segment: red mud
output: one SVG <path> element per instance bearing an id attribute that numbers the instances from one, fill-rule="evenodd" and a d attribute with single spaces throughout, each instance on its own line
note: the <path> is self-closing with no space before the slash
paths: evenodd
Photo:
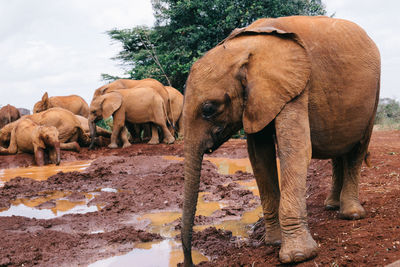
<path id="1" fill-rule="evenodd" d="M 96 194 L 86 205 L 100 207 L 98 211 L 81 214 L 70 214 L 52 219 L 32 219 L 20 216 L 0 217 L 0 266 L 85 266 L 98 260 L 126 253 L 134 249 L 135 243 L 164 239 L 165 237 L 152 233 L 134 218 L 155 211 L 180 211 L 182 207 L 183 179 L 183 162 L 166 160 L 165 155 L 183 156 L 183 142 L 170 145 L 156 145 L 136 144 L 124 149 L 100 148 L 92 152 L 83 147 L 80 153 L 62 151 L 62 161 L 94 160 L 89 168 L 82 172 L 59 173 L 44 181 L 36 181 L 21 177 L 13 179 L 0 188 L 0 211 L 7 209 L 15 199 L 43 197 L 54 191 L 71 191 L 67 198 L 71 202 L 83 201 L 87 193 Z M 400 131 L 380 131 L 374 132 L 370 147 L 372 168 L 363 167 L 360 188 L 360 199 L 367 212 L 366 219 L 355 221 L 339 220 L 337 211 L 324 211 L 323 202 L 330 188 L 331 170 L 329 161 L 313 160 L 308 173 L 307 194 L 308 221 L 310 230 L 319 247 L 319 253 L 316 258 L 297 266 L 384 266 L 400 259 Z M 278 258 L 279 247 L 265 245 L 262 241 L 264 227 L 261 219 L 250 226 L 249 238 L 238 238 L 230 232 L 210 227 L 193 234 L 193 246 L 209 258 L 211 262 L 202 262 L 199 266 L 269 266 L 280 265 Z M 258 197 L 233 181 L 252 179 L 252 175 L 241 171 L 233 175 L 222 175 L 217 172 L 216 166 L 208 161 L 203 161 L 201 191 L 210 192 L 203 197 L 207 201 L 223 201 L 224 207 L 209 216 L 196 216 L 195 225 L 216 224 L 227 218 L 240 218 L 244 212 L 254 209 L 260 202 Z M 246 140 L 230 140 L 210 156 L 212 157 L 239 158 L 247 157 Z M 10 156 L 0 156 L 0 169 L 27 166 L 33 164 L 33 157 L 27 153 Z M 55 206 L 55 201 L 51 200 L 40 204 L 37 208 L 48 208 Z M 176 230 L 180 228 L 180 219 L 174 222 Z M 102 187 L 117 189 L 112 191 L 101 191 Z"/>

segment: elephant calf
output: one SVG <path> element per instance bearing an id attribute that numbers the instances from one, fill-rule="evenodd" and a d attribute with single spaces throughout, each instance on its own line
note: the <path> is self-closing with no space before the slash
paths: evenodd
<path id="1" fill-rule="evenodd" d="M 248 153 L 260 193 L 266 230 L 265 243 L 282 245 L 278 256 L 282 263 L 300 262 L 316 256 L 318 247 L 308 229 L 306 203 L 306 183 L 307 171 L 311 158 L 332 159 L 333 175 L 332 189 L 324 204 L 327 209 L 339 209 L 339 216 L 346 219 L 362 219 L 366 213 L 359 200 L 359 181 L 362 162 L 366 158 L 379 96 L 380 80 L 380 56 L 376 45 L 360 27 L 349 21 L 324 17 L 293 16 L 274 19 L 261 19 L 244 28 L 234 30 L 224 41 L 208 52 L 192 66 L 187 82 L 183 115 L 185 136 L 185 187 L 182 222 L 182 239 L 185 266 L 192 266 L 191 239 L 198 195 L 202 161 L 204 153 L 211 153 L 243 127 L 247 135 Z M 281 165 L 275 162 L 278 153 Z"/>
<path id="2" fill-rule="evenodd" d="M 11 105 L 6 105 L 0 109 L 0 129 L 4 127 L 5 125 L 17 120 L 21 117 L 20 113 L 18 109 Z"/>
<path id="3" fill-rule="evenodd" d="M 48 109 L 56 107 L 63 108 L 70 111 L 74 114 L 82 116 L 87 118 L 89 114 L 89 107 L 85 100 L 81 97 L 77 95 L 61 96 L 48 97 L 47 91 L 42 97 L 42 99 L 35 104 L 33 109 L 33 113 L 38 113 Z"/>
<path id="4" fill-rule="evenodd" d="M 95 138 L 96 133 L 95 128 L 95 121 L 113 116 L 113 129 L 111 139 L 110 148 L 117 148 L 119 139 L 123 143 L 123 147 L 130 146 L 126 133 L 125 122 L 137 124 L 151 122 L 161 127 L 164 134 L 164 143 L 174 143 L 175 139 L 168 129 L 166 124 L 167 118 L 166 108 L 162 97 L 157 93 L 155 89 L 148 87 L 140 88 L 117 90 L 96 97 L 92 102 L 90 106 L 89 123 L 91 130 L 92 143 Z M 152 137 L 148 144 L 159 144 L 157 127 L 152 127 Z"/>
<path id="5" fill-rule="evenodd" d="M 40 166 L 44 165 L 46 159 L 45 154 L 48 154 L 48 158 L 50 162 L 58 165 L 60 162 L 60 146 L 58 130 L 53 126 L 41 126 L 35 123 L 31 120 L 27 118 L 21 118 L 12 130 L 10 144 L 8 149 L 0 148 L 0 154 L 14 154 L 20 152 L 34 153 L 36 165 Z"/>

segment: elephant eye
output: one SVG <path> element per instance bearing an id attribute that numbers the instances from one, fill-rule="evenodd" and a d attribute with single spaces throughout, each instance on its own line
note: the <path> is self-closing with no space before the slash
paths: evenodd
<path id="1" fill-rule="evenodd" d="M 207 102 L 203 104 L 202 111 L 202 116 L 207 119 L 213 116 L 217 111 L 217 107 L 214 103 L 208 102 Z"/>

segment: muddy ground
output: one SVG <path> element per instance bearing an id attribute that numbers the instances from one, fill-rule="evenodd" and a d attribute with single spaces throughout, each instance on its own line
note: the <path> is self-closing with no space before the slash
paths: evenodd
<path id="1" fill-rule="evenodd" d="M 63 196 L 70 202 L 77 202 L 87 199 L 87 207 L 98 206 L 97 210 L 83 214 L 69 214 L 51 219 L 37 219 L 19 216 L 0 217 L 0 266 L 85 266 L 99 260 L 126 253 L 133 250 L 138 242 L 146 242 L 174 238 L 180 228 L 180 219 L 169 222 L 173 235 L 169 237 L 150 229 L 148 220 L 139 219 L 142 215 L 161 211 L 180 212 L 182 207 L 183 179 L 183 162 L 164 157 L 168 155 L 183 157 L 183 142 L 177 142 L 172 145 L 157 145 L 135 144 L 128 148 L 111 150 L 106 148 L 89 151 L 84 148 L 79 154 L 74 152 L 62 152 L 62 161 L 94 160 L 84 172 L 61 172 L 44 181 L 38 181 L 21 177 L 13 178 L 0 189 L 0 211 L 5 211 L 22 199 L 36 199 L 45 198 L 57 191 L 69 192 Z M 319 253 L 316 258 L 297 266 L 384 266 L 400 259 L 400 131 L 375 131 L 370 146 L 372 168 L 363 165 L 360 190 L 360 199 L 367 212 L 366 218 L 358 221 L 346 221 L 338 218 L 338 211 L 324 211 L 323 202 L 329 190 L 331 177 L 330 161 L 313 160 L 309 169 L 307 197 L 308 219 L 310 230 L 319 247 Z M 204 195 L 204 201 L 223 201 L 223 207 L 206 216 L 196 216 L 196 225 L 206 225 L 194 233 L 193 242 L 195 248 L 208 258 L 210 262 L 201 262 L 200 266 L 270 266 L 279 265 L 278 256 L 279 247 L 265 245 L 262 241 L 263 225 L 260 220 L 245 227 L 247 237 L 236 236 L 229 231 L 205 226 L 219 224 L 228 218 L 232 220 L 239 219 L 243 214 L 256 208 L 260 202 L 256 192 L 242 187 L 237 181 L 251 182 L 252 174 L 240 171 L 230 175 L 224 175 L 217 172 L 217 167 L 209 161 L 204 161 L 201 182 L 201 191 L 210 193 Z M 230 140 L 210 156 L 212 157 L 235 158 L 246 158 L 247 153 L 245 140 Z M 32 155 L 19 154 L 14 156 L 0 156 L 0 169 L 32 165 Z M 36 209 L 53 208 L 56 204 L 55 197 L 36 205 Z M 145 266 L 142 262 L 132 262 L 132 266 Z"/>

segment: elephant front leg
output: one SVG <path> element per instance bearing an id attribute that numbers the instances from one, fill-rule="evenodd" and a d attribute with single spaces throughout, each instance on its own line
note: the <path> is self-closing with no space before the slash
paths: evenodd
<path id="1" fill-rule="evenodd" d="M 311 258 L 317 256 L 317 245 L 310 234 L 307 223 L 306 198 L 306 183 L 307 171 L 311 157 L 311 146 L 307 104 L 306 97 L 303 95 L 294 101 L 287 104 L 276 118 L 275 122 L 278 152 L 280 160 L 280 197 L 279 218 L 282 234 L 282 244 L 279 254 L 279 258 L 282 263 L 300 262 Z"/>
<path id="2" fill-rule="evenodd" d="M 43 166 L 45 164 L 44 157 L 44 149 L 39 147 L 35 147 L 34 149 L 34 153 L 35 161 L 38 167 L 39 166 Z"/>
<path id="3" fill-rule="evenodd" d="M 123 144 L 122 147 L 125 148 L 130 146 L 132 144 L 129 141 L 128 135 L 128 131 L 126 127 L 122 127 L 124 128 L 121 130 L 120 136 L 121 134 L 121 139 Z"/>
<path id="4" fill-rule="evenodd" d="M 247 136 L 248 150 L 249 156 L 260 194 L 264 217 L 265 229 L 265 244 L 277 244 L 281 243 L 281 231 L 278 214 L 280 193 L 279 190 L 278 175 L 277 171 L 275 146 L 273 138 L 273 134 L 274 134 L 272 125 L 260 132 L 255 134 L 250 134 Z"/>

